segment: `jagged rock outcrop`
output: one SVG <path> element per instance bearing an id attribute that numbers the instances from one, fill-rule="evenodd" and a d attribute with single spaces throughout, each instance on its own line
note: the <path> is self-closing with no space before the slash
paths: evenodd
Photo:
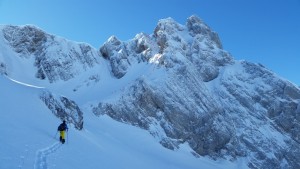
<path id="1" fill-rule="evenodd" d="M 48 36 L 50 37 L 48 38 L 54 38 L 54 36 L 47 35 L 46 33 L 39 29 L 33 26 L 26 26 L 22 27 L 16 26 L 7 26 L 3 29 L 3 33 L 4 37 L 14 49 L 17 53 L 20 53 L 22 57 L 28 57 L 33 53 L 41 51 L 44 44 L 47 40 Z"/>
<path id="2" fill-rule="evenodd" d="M 211 30 L 209 26 L 204 23 L 201 19 L 196 16 L 192 15 L 194 16 L 189 17 L 186 25 L 188 29 L 192 36 L 203 35 L 201 36 L 206 36 L 210 42 L 214 43 L 218 49 L 219 48 L 222 49 L 222 45 L 218 35 L 217 33 Z"/>
<path id="3" fill-rule="evenodd" d="M 121 42 L 114 36 L 113 36 L 109 38 L 109 39 L 100 49 L 100 51 L 103 57 L 108 58 L 109 58 L 112 69 L 112 72 L 115 77 L 119 78 L 123 77 L 126 73 L 126 71 L 130 64 L 129 60 L 127 59 L 128 57 L 126 46 Z"/>
<path id="4" fill-rule="evenodd" d="M 115 77 L 119 79 L 123 77 L 127 72 L 128 68 L 133 64 L 135 63 L 146 62 L 158 51 L 158 47 L 155 42 L 153 38 L 148 35 L 147 35 L 143 33 L 136 35 L 136 36 L 132 41 L 128 42 L 122 42 L 119 40 L 114 36 L 110 37 L 107 42 L 105 42 L 103 46 L 100 48 L 100 52 L 102 56 L 108 60 L 109 60 L 111 67 L 112 73 Z"/>
<path id="5" fill-rule="evenodd" d="M 53 114 L 62 120 L 66 120 L 69 124 L 70 123 L 74 124 L 75 128 L 79 130 L 81 130 L 83 127 L 83 113 L 75 102 L 65 97 L 61 96 L 56 96 L 47 91 L 44 91 L 40 96 L 40 98 L 52 112 Z"/>
<path id="6" fill-rule="evenodd" d="M 36 72 L 35 76 L 40 79 L 47 79 L 51 83 L 61 80 L 66 81 L 77 76 L 81 72 L 86 71 L 87 69 L 99 64 L 99 56 L 96 50 L 87 44 L 83 43 L 75 43 L 53 35 L 48 34 L 38 28 L 34 26 L 27 25 L 25 26 L 5 26 L 2 30 L 3 35 L 7 42 L 12 48 L 21 57 L 27 58 L 34 57 L 35 62 L 34 65 L 36 68 Z"/>

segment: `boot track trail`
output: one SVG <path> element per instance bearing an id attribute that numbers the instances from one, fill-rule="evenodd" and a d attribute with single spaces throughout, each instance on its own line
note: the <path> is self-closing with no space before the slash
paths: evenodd
<path id="1" fill-rule="evenodd" d="M 37 151 L 36 156 L 34 167 L 34 169 L 46 169 L 48 168 L 47 159 L 48 156 L 54 153 L 61 147 L 61 143 L 57 142 L 50 146 L 39 150 Z"/>

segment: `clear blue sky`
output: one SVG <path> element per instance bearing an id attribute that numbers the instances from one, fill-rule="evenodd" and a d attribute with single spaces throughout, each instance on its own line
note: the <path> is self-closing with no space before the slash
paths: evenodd
<path id="1" fill-rule="evenodd" d="M 185 24 L 186 18 L 193 14 L 195 14 L 201 18 L 215 31 L 219 34 L 225 50 L 229 51 L 238 60 L 242 59 L 257 63 L 261 63 L 279 75 L 300 86 L 300 0 L 0 0 L 0 24 L 11 24 L 15 25 L 34 24 L 49 33 L 61 36 L 74 41 L 87 42 L 98 49 L 111 35 L 115 35 L 121 40 L 126 41 L 133 38 L 138 33 L 143 32 L 151 34 L 160 18 L 172 17 L 181 24 Z"/>

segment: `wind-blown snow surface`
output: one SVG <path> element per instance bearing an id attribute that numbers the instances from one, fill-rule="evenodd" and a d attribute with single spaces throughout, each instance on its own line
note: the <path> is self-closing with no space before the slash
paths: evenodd
<path id="1" fill-rule="evenodd" d="M 0 132 L 2 136 L 0 139 L 0 169 L 35 169 L 68 168 L 76 169 L 91 168 L 130 169 L 134 168 L 155 169 L 196 169 L 203 168 L 207 169 L 230 168 L 246 168 L 243 162 L 237 162 L 233 163 L 224 161 L 215 161 L 204 157 L 196 158 L 191 154 L 191 150 L 187 144 L 181 144 L 179 149 L 175 151 L 170 150 L 162 147 L 147 131 L 125 124 L 116 121 L 107 116 L 102 116 L 97 118 L 91 113 L 85 113 L 85 128 L 81 131 L 75 130 L 71 125 L 68 134 L 68 138 L 66 144 L 62 145 L 58 142 L 58 134 L 56 134 L 56 128 L 60 122 L 50 111 L 39 98 L 40 93 L 45 89 L 30 87 L 13 81 L 3 76 L 0 76 L 1 110 L 0 117 L 1 121 L 0 126 Z"/>

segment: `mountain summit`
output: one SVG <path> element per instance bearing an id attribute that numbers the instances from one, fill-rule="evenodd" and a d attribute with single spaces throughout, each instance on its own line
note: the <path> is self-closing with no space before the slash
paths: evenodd
<path id="1" fill-rule="evenodd" d="M 44 87 L 49 90 L 40 97 L 44 103 L 58 117 L 66 117 L 79 129 L 83 129 L 84 113 L 92 113 L 99 117 L 107 115 L 116 120 L 128 124 L 139 127 L 148 131 L 166 148 L 176 150 L 183 144 L 188 144 L 192 150 L 191 152 L 195 157 L 208 156 L 216 160 L 221 159 L 232 161 L 243 159 L 249 168 L 300 168 L 300 89 L 288 81 L 281 78 L 260 64 L 234 60 L 230 53 L 224 50 L 218 34 L 196 16 L 190 16 L 185 25 L 178 23 L 171 18 L 161 19 L 154 30 L 153 34 L 140 33 L 130 40 L 125 42 L 112 35 L 98 50 L 87 44 L 74 42 L 49 34 L 33 26 L 1 26 L 0 41 L 0 73 L 13 79 Z M 56 113 L 58 104 L 63 113 Z M 51 93 L 58 93 L 64 96 L 57 96 Z"/>

